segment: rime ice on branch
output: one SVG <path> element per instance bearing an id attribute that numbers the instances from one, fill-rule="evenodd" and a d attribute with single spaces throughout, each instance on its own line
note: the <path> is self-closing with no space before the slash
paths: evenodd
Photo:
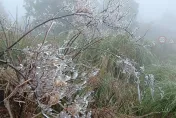
<path id="1" fill-rule="evenodd" d="M 59 113 L 54 113 L 54 111 L 51 107 L 54 105 L 58 104 L 62 106 L 64 111 L 60 112 L 60 116 L 70 117 L 72 116 L 79 117 L 80 114 L 84 116 L 91 114 L 87 112 L 87 108 L 91 94 L 91 92 L 89 92 L 83 96 L 77 96 L 76 98 L 72 97 L 79 91 L 86 87 L 86 83 L 88 79 L 87 75 L 81 76 L 76 68 L 76 66 L 72 59 L 70 55 L 64 55 L 61 50 L 65 49 L 64 48 L 60 49 L 59 47 L 49 44 L 40 44 L 36 47 L 32 48 L 25 48 L 24 51 L 25 55 L 26 53 L 26 58 L 24 63 L 21 67 L 25 75 L 28 75 L 28 79 L 29 78 L 33 79 L 27 87 L 34 91 L 35 95 L 35 99 L 42 110 L 42 113 L 47 116 L 51 116 L 55 117 L 59 115 Z M 66 98 L 67 99 L 64 104 L 60 102 L 62 101 L 61 100 Z"/>

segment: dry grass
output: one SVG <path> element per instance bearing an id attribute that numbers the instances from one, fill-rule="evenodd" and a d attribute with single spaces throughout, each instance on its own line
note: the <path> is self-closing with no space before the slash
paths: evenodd
<path id="1" fill-rule="evenodd" d="M 22 92 L 24 88 L 23 89 L 25 82 L 22 83 L 24 84 L 18 84 L 20 83 L 17 76 L 16 71 L 9 67 L 5 68 L 0 68 L 0 87 L 4 92 L 4 96 L 0 96 L 3 97 L 4 97 L 4 103 L 5 107 L 1 107 L 0 110 L 1 115 L 0 118 L 5 118 L 10 116 L 10 118 L 20 117 L 25 116 L 25 118 L 31 118 L 35 113 L 37 107 L 35 102 L 33 102 L 30 100 L 25 98 L 25 93 L 21 94 L 20 92 Z M 24 109 L 21 109 L 22 108 Z"/>

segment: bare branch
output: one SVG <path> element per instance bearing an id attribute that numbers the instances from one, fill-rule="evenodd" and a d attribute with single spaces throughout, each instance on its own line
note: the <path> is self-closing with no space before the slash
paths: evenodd
<path id="1" fill-rule="evenodd" d="M 91 18 L 92 18 L 92 17 L 86 14 L 78 13 L 74 13 L 72 14 L 66 15 L 54 18 L 52 18 L 43 22 L 38 25 L 34 27 L 30 30 L 27 32 L 22 36 L 15 42 L 4 51 L 2 53 L 0 56 L 0 57 L 4 55 L 4 52 L 8 51 L 10 49 L 14 46 L 19 42 L 26 36 L 34 30 L 43 25 L 51 21 L 60 19 L 65 18 L 71 16 L 77 15 L 78 16 L 85 16 Z"/>

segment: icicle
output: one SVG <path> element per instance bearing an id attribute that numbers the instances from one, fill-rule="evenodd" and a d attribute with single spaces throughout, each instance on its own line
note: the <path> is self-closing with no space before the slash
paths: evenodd
<path id="1" fill-rule="evenodd" d="M 138 96 L 138 99 L 141 104 L 141 96 L 140 85 L 140 81 L 138 76 L 137 80 L 136 84 L 137 83 Z"/>

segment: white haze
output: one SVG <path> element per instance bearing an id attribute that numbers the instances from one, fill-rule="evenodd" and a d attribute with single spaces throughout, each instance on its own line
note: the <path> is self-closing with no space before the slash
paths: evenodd
<path id="1" fill-rule="evenodd" d="M 176 0 L 137 0 L 135 1 L 139 3 L 139 9 L 138 18 L 137 18 L 141 26 L 140 27 L 142 28 L 142 32 L 146 32 L 144 31 L 147 30 L 149 25 L 153 26 L 149 28 L 151 28 L 151 29 L 147 36 L 153 35 L 150 37 L 155 38 L 156 38 L 160 36 L 161 34 L 166 36 L 170 38 L 176 37 L 176 15 L 176 9 L 175 4 L 176 6 Z M 18 17 L 21 18 L 25 15 L 25 10 L 23 7 L 23 0 L 0 0 L 1 1 L 2 1 L 7 13 L 9 13 L 13 14 L 8 16 L 12 19 L 16 18 L 16 13 L 18 12 Z M 104 1 L 102 0 L 98 0 L 98 2 Z M 18 7 L 18 11 L 17 10 Z"/>
<path id="2" fill-rule="evenodd" d="M 2 1 L 3 5 L 5 8 L 5 9 L 9 16 L 9 18 L 13 20 L 14 18 L 15 20 L 18 14 L 18 18 L 20 18 L 25 15 L 25 9 L 23 7 L 23 0 L 1 0 L 0 1 Z"/>

